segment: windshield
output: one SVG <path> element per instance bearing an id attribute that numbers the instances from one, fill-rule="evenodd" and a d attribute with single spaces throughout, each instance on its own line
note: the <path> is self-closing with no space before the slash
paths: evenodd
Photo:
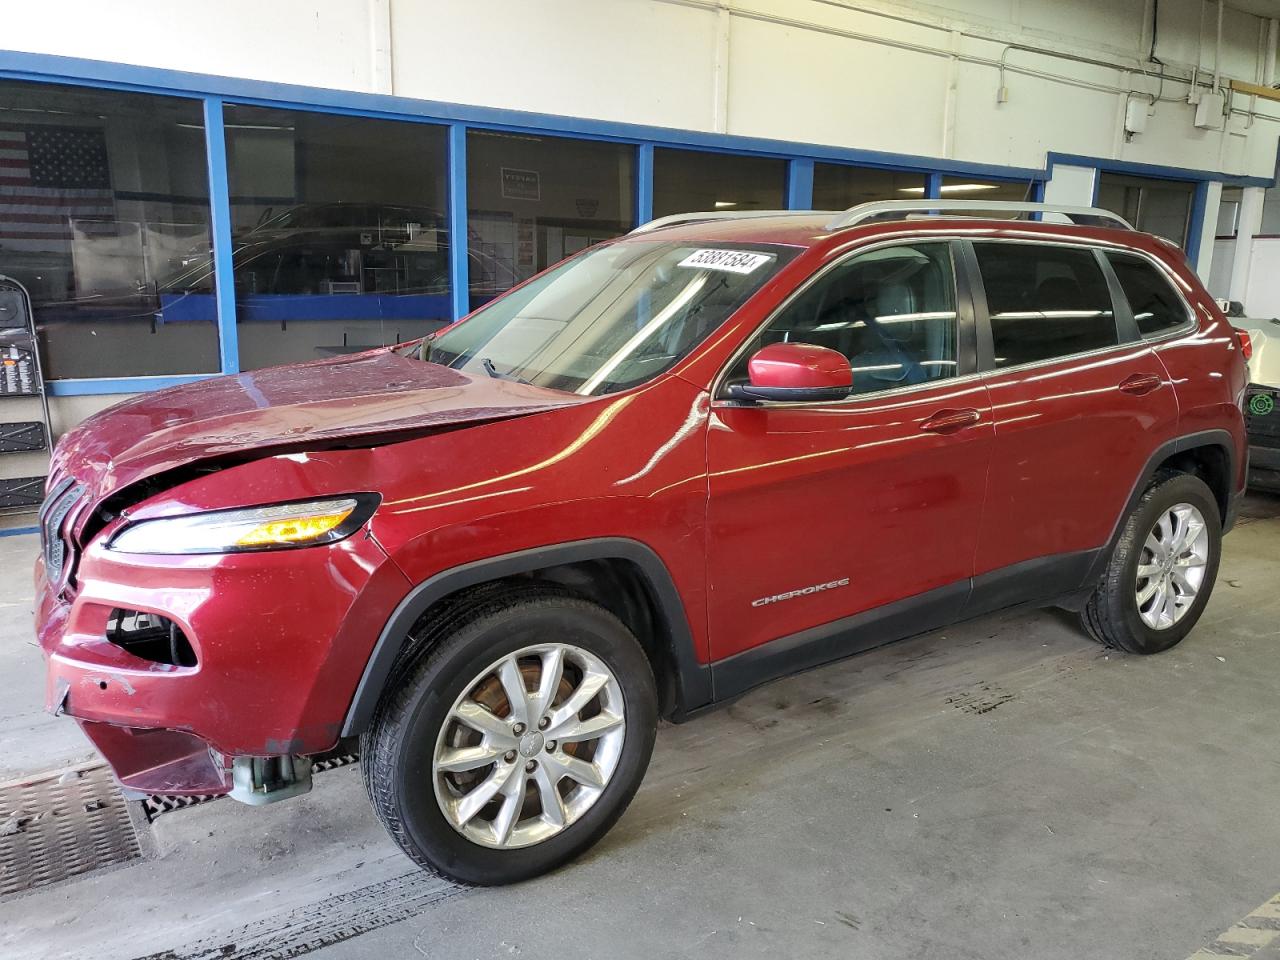
<path id="1" fill-rule="evenodd" d="M 527 285 L 498 300 L 435 339 L 410 347 L 405 353 L 477 375 L 487 375 L 585 395 L 605 394 L 638 385 L 669 369 L 709 335 L 794 254 L 794 249 L 776 246 L 727 244 L 707 245 L 654 241 L 628 241 L 594 249 L 554 267 Z"/>

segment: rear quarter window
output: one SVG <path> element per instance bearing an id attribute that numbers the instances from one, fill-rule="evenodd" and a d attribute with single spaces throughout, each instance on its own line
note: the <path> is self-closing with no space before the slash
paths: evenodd
<path id="1" fill-rule="evenodd" d="M 1185 305 L 1161 271 L 1148 261 L 1135 255 L 1111 252 L 1106 255 L 1124 293 L 1140 332 L 1145 336 L 1158 335 L 1186 324 L 1189 318 Z"/>
<path id="2" fill-rule="evenodd" d="M 1119 340 L 1111 296 L 1102 270 L 1091 249 L 1037 244 L 978 242 L 974 246 L 985 291 L 993 341 L 995 368 L 1009 367 L 1083 353 L 1117 345 Z"/>

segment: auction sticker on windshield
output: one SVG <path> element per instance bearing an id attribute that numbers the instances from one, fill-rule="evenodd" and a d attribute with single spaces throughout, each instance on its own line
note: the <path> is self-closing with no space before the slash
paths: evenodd
<path id="1" fill-rule="evenodd" d="M 700 249 L 695 251 L 679 263 L 679 267 L 686 268 L 718 270 L 743 274 L 749 274 L 764 264 L 774 259 L 773 255 L 728 249 Z"/>

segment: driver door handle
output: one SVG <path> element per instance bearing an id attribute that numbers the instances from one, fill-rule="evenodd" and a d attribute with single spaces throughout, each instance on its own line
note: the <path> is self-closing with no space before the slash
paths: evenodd
<path id="1" fill-rule="evenodd" d="M 925 431 L 942 434 L 949 434 L 979 423 L 981 419 L 981 413 L 975 408 L 963 408 L 961 409 L 944 409 L 932 415 L 921 424 L 921 429 Z"/>
<path id="2" fill-rule="evenodd" d="M 1151 392 L 1159 387 L 1163 381 L 1158 375 L 1147 373 L 1138 373 L 1130 375 L 1120 382 L 1117 389 L 1126 393 L 1140 396 Z"/>

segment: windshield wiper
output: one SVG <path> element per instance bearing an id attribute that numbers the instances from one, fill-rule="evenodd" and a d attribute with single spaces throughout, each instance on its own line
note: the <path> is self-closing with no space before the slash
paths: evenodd
<path id="1" fill-rule="evenodd" d="M 486 373 L 491 377 L 497 379 L 510 381 L 528 385 L 532 385 L 529 381 L 511 374 L 504 374 L 498 371 L 492 361 L 487 358 L 481 358 L 481 364 Z"/>

